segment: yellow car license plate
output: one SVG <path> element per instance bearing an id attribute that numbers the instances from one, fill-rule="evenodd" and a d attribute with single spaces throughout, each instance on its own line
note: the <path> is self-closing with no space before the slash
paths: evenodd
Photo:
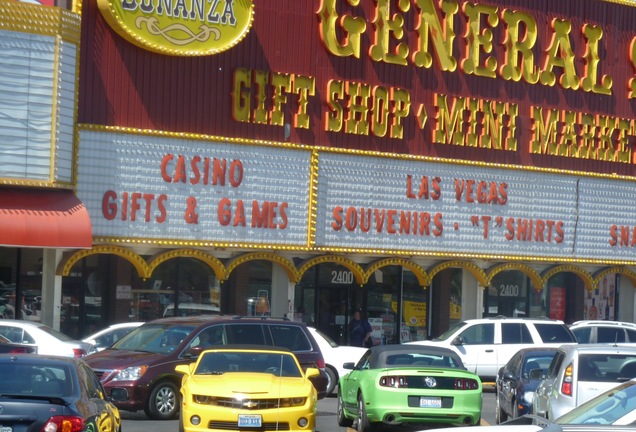
<path id="1" fill-rule="evenodd" d="M 262 419 L 261 415 L 252 415 L 242 414 L 238 416 L 238 427 L 262 427 Z"/>

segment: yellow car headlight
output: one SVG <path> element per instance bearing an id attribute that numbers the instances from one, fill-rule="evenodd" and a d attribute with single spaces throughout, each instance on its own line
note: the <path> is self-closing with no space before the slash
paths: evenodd
<path id="1" fill-rule="evenodd" d="M 295 398 L 286 398 L 280 399 L 280 407 L 289 407 L 302 406 L 306 403 L 307 399 L 306 397 L 297 397 Z"/>
<path id="2" fill-rule="evenodd" d="M 204 395 L 193 395 L 193 400 L 195 403 L 202 404 L 213 404 L 214 400 L 215 399 L 210 396 Z"/>

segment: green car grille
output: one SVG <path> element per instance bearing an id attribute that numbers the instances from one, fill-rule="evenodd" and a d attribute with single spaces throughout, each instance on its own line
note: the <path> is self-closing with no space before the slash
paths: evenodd
<path id="1" fill-rule="evenodd" d="M 444 377 L 433 377 L 436 384 L 433 388 L 426 384 L 426 380 L 427 376 L 407 376 L 406 379 L 407 387 L 413 389 L 413 388 L 420 389 L 427 389 L 450 390 L 455 390 L 456 377 L 451 377 L 446 378 Z"/>

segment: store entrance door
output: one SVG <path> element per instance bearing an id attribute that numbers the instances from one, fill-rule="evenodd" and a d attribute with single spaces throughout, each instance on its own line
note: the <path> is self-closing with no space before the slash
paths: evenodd
<path id="1" fill-rule="evenodd" d="M 363 307 L 363 290 L 355 284 L 352 272 L 341 266 L 328 265 L 331 269 L 323 275 L 328 278 L 321 277 L 317 290 L 316 315 L 316 326 L 340 345 L 349 345 L 349 340 L 348 326 L 355 309 Z"/>

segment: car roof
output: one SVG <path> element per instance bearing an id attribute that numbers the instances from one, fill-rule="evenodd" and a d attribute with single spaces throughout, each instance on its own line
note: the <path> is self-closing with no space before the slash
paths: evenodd
<path id="1" fill-rule="evenodd" d="M 553 324 L 561 324 L 565 323 L 561 320 L 552 319 L 545 317 L 533 317 L 535 318 L 527 317 L 516 317 L 498 316 L 493 317 L 489 317 L 469 319 L 463 320 L 463 322 L 468 323 L 495 321 L 520 322 L 544 323 Z"/>
<path id="2" fill-rule="evenodd" d="M 570 352 L 577 351 L 580 353 L 600 353 L 617 352 L 623 353 L 636 354 L 636 347 L 634 344 L 620 343 L 616 344 L 610 343 L 582 344 L 573 343 L 571 344 L 564 344 L 559 349 Z"/>
<path id="3" fill-rule="evenodd" d="M 19 326 L 40 327 L 48 327 L 40 322 L 25 320 L 5 319 L 1 319 L 0 323 L 9 324 L 14 324 Z"/>
<path id="4" fill-rule="evenodd" d="M 415 353 L 445 356 L 449 356 L 454 358 L 459 357 L 452 349 L 440 346 L 432 345 L 391 344 L 389 345 L 378 345 L 370 348 L 374 354 L 380 355 L 397 354 L 411 354 Z"/>
<path id="5" fill-rule="evenodd" d="M 615 327 L 619 327 L 623 326 L 625 327 L 636 328 L 636 324 L 629 322 L 614 321 L 594 320 L 580 320 L 582 321 L 577 321 L 571 324 L 570 328 L 578 327 L 591 326 L 600 326 Z"/>
<path id="6" fill-rule="evenodd" d="M 35 355 L 31 354 L 14 354 L 7 353 L 5 354 L 0 354 L 0 363 L 17 362 L 26 362 L 33 365 L 41 365 L 54 364 L 69 363 L 78 364 L 84 361 L 78 358 L 53 355 L 39 354 Z"/>
<path id="7" fill-rule="evenodd" d="M 293 351 L 285 347 L 264 345 L 244 344 L 231 344 L 229 345 L 225 345 L 213 346 L 206 349 L 202 352 L 233 351 L 247 351 L 270 352 L 281 352 L 290 354 L 294 355 Z"/>
<path id="8" fill-rule="evenodd" d="M 140 321 L 136 321 L 134 322 L 123 322 L 109 325 L 109 326 L 103 329 L 103 330 L 112 329 L 122 328 L 139 326 L 140 325 L 144 324 L 146 322 Z"/>
<path id="9" fill-rule="evenodd" d="M 536 346 L 528 347 L 518 350 L 519 353 L 526 354 L 538 352 L 556 352 L 558 349 L 558 347 L 552 346 L 551 347 L 538 345 Z"/>
<path id="10" fill-rule="evenodd" d="M 379 345 L 370 348 L 371 352 L 371 357 L 370 361 L 372 368 L 383 367 L 386 363 L 386 357 L 389 355 L 402 354 L 406 355 L 415 354 L 426 354 L 444 356 L 453 358 L 458 364 L 464 366 L 462 361 L 456 352 L 448 348 L 431 345 L 391 344 L 389 345 Z"/>
<path id="11" fill-rule="evenodd" d="M 189 324 L 197 326 L 206 324 L 228 322 L 234 322 L 238 321 L 251 323 L 276 322 L 292 325 L 296 325 L 306 327 L 304 323 L 296 321 L 292 321 L 286 318 L 264 317 L 233 315 L 196 315 L 198 316 L 176 317 L 171 317 L 159 318 L 145 323 L 144 325 L 151 324 L 176 324 L 180 325 Z"/>

